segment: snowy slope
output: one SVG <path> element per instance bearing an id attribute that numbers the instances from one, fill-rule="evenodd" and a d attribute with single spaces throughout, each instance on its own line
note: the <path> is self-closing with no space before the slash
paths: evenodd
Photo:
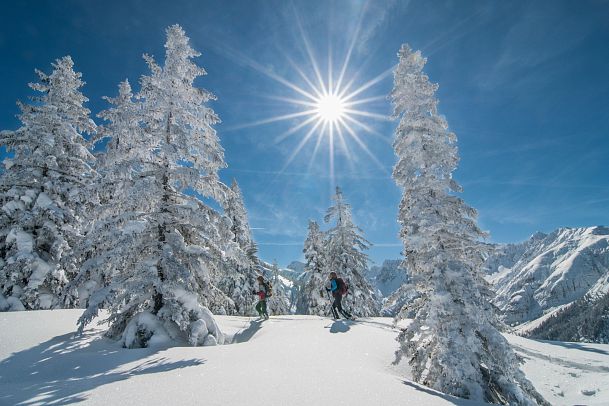
<path id="1" fill-rule="evenodd" d="M 57 310 L 7 313 L 0 314 L 0 405 L 27 404 L 64 404 L 80 401 L 89 405 L 107 405 L 130 404 L 164 405 L 199 404 L 224 406 L 259 405 L 391 405 L 472 405 L 476 403 L 443 395 L 404 379 L 408 372 L 405 366 L 392 366 L 393 354 L 397 347 L 396 332 L 388 318 L 365 319 L 357 322 L 337 322 L 313 316 L 278 316 L 260 324 L 241 317 L 218 317 L 218 321 L 228 335 L 233 337 L 234 344 L 214 347 L 183 347 L 127 350 L 102 337 L 99 330 L 90 327 L 83 337 L 74 337 L 73 332 L 80 310 Z M 526 360 L 524 370 L 535 385 L 553 405 L 585 404 L 594 405 L 609 404 L 609 346 L 538 342 L 514 336 L 507 337 Z"/>
<path id="2" fill-rule="evenodd" d="M 511 335 L 507 335 L 508 339 L 517 354 L 524 358 L 525 363 L 522 368 L 526 375 L 533 383 L 538 391 L 553 405 L 609 405 L 609 344 L 586 344 L 552 341 L 537 341 Z"/>
<path id="3" fill-rule="evenodd" d="M 510 324 L 518 324 L 532 320 L 555 308 L 577 300 L 589 292 L 602 293 L 609 289 L 609 228 L 600 226 L 587 228 L 561 228 L 547 235 L 538 233 L 522 244 L 511 244 L 498 247 L 496 253 L 487 260 L 486 269 L 489 274 L 487 278 L 495 287 L 497 294 L 495 303 L 504 313 L 505 321 Z"/>

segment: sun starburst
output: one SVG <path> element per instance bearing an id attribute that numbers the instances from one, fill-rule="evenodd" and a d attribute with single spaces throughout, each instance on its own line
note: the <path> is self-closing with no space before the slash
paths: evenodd
<path id="1" fill-rule="evenodd" d="M 375 113 L 366 108 L 367 104 L 387 99 L 385 95 L 362 97 L 369 89 L 393 73 L 393 67 L 355 88 L 356 76 L 348 77 L 347 73 L 352 54 L 357 40 L 361 25 L 360 19 L 340 70 L 336 76 L 333 70 L 331 54 L 328 60 L 328 68 L 325 80 L 307 37 L 297 17 L 298 26 L 304 47 L 312 72 L 308 74 L 286 54 L 286 59 L 306 86 L 302 88 L 295 80 L 291 81 L 264 67 L 244 55 L 238 55 L 239 60 L 283 85 L 295 94 L 291 97 L 269 95 L 265 97 L 296 107 L 297 111 L 260 120 L 235 127 L 233 129 L 250 127 L 283 121 L 298 121 L 275 139 L 277 143 L 282 142 L 289 137 L 301 135 L 301 139 L 288 156 L 281 172 L 285 171 L 308 143 L 313 141 L 314 147 L 308 166 L 311 167 L 323 143 L 328 146 L 330 178 L 334 180 L 334 166 L 336 149 L 340 149 L 346 156 L 350 165 L 354 161 L 353 150 L 349 147 L 350 141 L 365 153 L 384 173 L 388 171 L 370 150 L 365 141 L 363 134 L 374 136 L 388 143 L 388 138 L 377 132 L 364 120 L 388 120 L 387 115 Z"/>

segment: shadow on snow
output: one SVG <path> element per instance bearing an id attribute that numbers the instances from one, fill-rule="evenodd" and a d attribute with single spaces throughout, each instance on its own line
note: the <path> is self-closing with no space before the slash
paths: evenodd
<path id="1" fill-rule="evenodd" d="M 598 372 L 605 373 L 609 372 L 609 367 L 602 365 L 593 365 L 593 364 L 582 359 L 583 362 L 579 362 L 559 357 L 551 354 L 547 354 L 534 350 L 532 350 L 516 344 L 511 344 L 512 348 L 525 358 L 535 358 L 544 360 L 553 364 L 564 366 L 564 367 L 576 369 L 589 372 Z"/>
<path id="2" fill-rule="evenodd" d="M 609 355 L 607 351 L 599 348 L 589 347 L 585 345 L 588 343 L 570 342 L 566 342 L 545 340 L 535 339 L 531 339 L 531 340 L 546 344 L 548 344 L 563 347 L 569 349 L 574 349 L 582 351 L 592 352 L 605 355 Z"/>
<path id="3" fill-rule="evenodd" d="M 462 406 L 488 405 L 485 403 L 477 402 L 465 399 L 461 399 L 456 397 L 439 392 L 425 386 L 409 381 L 403 381 L 404 384 L 417 390 L 424 393 L 441 398 L 442 399 L 455 405 Z"/>
<path id="4" fill-rule="evenodd" d="M 355 323 L 368 326 L 369 327 L 376 328 L 389 331 L 393 331 L 397 333 L 399 333 L 399 328 L 395 327 L 391 324 L 384 323 L 372 320 L 368 318 L 359 318 L 353 322 L 355 322 Z"/>
<path id="5" fill-rule="evenodd" d="M 338 320 L 334 321 L 330 327 L 330 333 L 345 333 L 349 331 L 350 329 L 349 323 L 347 321 L 340 319 L 342 320 Z"/>
<path id="6" fill-rule="evenodd" d="M 262 320 L 253 320 L 255 321 L 250 321 L 249 326 L 245 329 L 238 332 L 234 335 L 232 339 L 231 344 L 242 343 L 249 341 L 262 327 Z"/>
<path id="7" fill-rule="evenodd" d="M 64 405 L 86 400 L 87 392 L 105 384 L 128 379 L 133 376 L 164 372 L 203 364 L 204 360 L 196 359 L 171 362 L 164 357 L 154 356 L 158 349 L 122 349 L 114 342 L 105 338 L 92 339 L 99 331 L 90 331 L 81 336 L 71 333 L 55 337 L 34 347 L 15 353 L 0 362 L 0 404 L 47 404 Z M 121 366 L 138 361 L 142 360 L 134 366 L 122 369 Z"/>

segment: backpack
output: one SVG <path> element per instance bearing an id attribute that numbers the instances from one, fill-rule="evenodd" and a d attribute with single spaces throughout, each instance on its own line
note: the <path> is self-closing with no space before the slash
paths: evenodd
<path id="1" fill-rule="evenodd" d="M 346 296 L 348 293 L 349 287 L 347 283 L 341 278 L 337 278 L 338 292 L 341 296 Z"/>
<path id="2" fill-rule="evenodd" d="M 272 285 L 270 281 L 266 281 L 263 285 L 265 289 L 265 293 L 266 297 L 271 297 L 273 294 L 272 289 Z"/>

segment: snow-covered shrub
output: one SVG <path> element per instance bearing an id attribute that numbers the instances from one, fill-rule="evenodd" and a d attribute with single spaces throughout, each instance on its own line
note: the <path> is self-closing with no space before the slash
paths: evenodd
<path id="1" fill-rule="evenodd" d="M 417 291 L 416 284 L 410 281 L 401 286 L 394 292 L 390 296 L 385 299 L 381 312 L 383 316 L 402 318 L 413 318 L 415 315 L 414 309 L 417 309 L 416 300 L 421 297 L 420 293 Z"/>

